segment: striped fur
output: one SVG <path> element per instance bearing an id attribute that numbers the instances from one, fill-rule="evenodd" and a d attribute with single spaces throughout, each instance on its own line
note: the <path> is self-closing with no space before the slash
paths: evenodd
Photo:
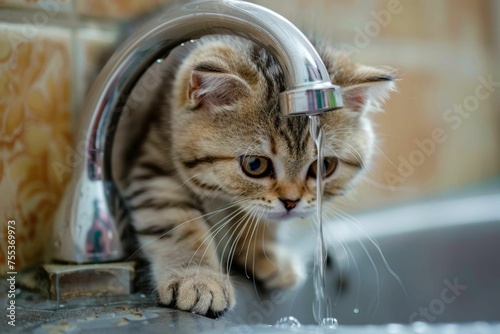
<path id="1" fill-rule="evenodd" d="M 218 315 L 235 305 L 234 291 L 227 273 L 228 261 L 244 267 L 266 286 L 282 288 L 298 285 L 304 276 L 301 264 L 277 243 L 275 236 L 276 227 L 287 223 L 288 218 L 308 218 L 315 208 L 315 180 L 307 174 L 315 159 L 316 151 L 308 132 L 308 118 L 283 118 L 279 112 L 278 95 L 285 88 L 283 74 L 277 62 L 267 51 L 248 41 L 234 37 L 212 36 L 180 48 L 170 56 L 169 69 L 161 76 L 162 80 L 152 94 L 156 100 L 148 105 L 150 112 L 143 131 L 135 139 L 131 150 L 123 150 L 128 160 L 123 162 L 118 183 L 130 213 L 130 220 L 141 256 L 150 264 L 150 278 L 161 304 L 206 315 Z M 338 166 L 335 172 L 325 180 L 325 201 L 343 194 L 361 170 L 367 168 L 373 145 L 373 136 L 367 112 L 383 100 L 392 88 L 393 74 L 387 70 L 357 65 L 328 46 L 315 43 L 335 83 L 343 88 L 346 108 L 320 116 L 325 134 L 325 156 L 338 158 Z M 240 163 L 244 155 L 267 157 L 272 163 L 272 173 L 265 177 L 252 178 L 243 173 Z M 294 203 L 295 207 L 287 211 L 284 202 Z M 133 121 L 127 126 L 134 127 L 137 123 Z"/>

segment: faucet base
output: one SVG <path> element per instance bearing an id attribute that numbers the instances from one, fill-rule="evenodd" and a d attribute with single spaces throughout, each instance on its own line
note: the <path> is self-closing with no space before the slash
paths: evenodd
<path id="1" fill-rule="evenodd" d="M 89 264 L 46 264 L 41 267 L 39 277 L 42 293 L 54 300 L 64 300 L 79 297 L 94 297 L 105 296 L 128 295 L 133 292 L 133 283 L 135 275 L 135 262 L 117 262 L 115 263 Z"/>

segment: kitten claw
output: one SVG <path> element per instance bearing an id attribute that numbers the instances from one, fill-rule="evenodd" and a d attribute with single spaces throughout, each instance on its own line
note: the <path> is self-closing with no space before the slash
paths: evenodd
<path id="1" fill-rule="evenodd" d="M 218 317 L 234 306 L 235 302 L 233 287 L 227 277 L 216 271 L 206 268 L 188 268 L 158 283 L 158 293 L 161 304 L 179 309 L 214 318 Z"/>

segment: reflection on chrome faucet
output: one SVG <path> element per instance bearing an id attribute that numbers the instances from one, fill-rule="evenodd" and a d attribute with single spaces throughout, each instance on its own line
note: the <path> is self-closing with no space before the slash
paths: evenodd
<path id="1" fill-rule="evenodd" d="M 98 200 L 94 200 L 94 207 L 92 225 L 87 233 L 85 246 L 86 252 L 86 260 L 90 262 L 101 262 L 101 254 L 107 254 L 111 251 L 112 242 L 110 230 L 111 230 L 111 223 L 107 216 L 105 215 L 103 210 L 100 209 Z"/>

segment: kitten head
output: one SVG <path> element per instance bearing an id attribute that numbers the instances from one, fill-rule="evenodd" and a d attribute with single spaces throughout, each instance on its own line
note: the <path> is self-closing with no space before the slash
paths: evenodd
<path id="1" fill-rule="evenodd" d="M 200 41 L 196 49 L 186 58 L 177 75 L 171 102 L 172 107 L 171 126 L 173 138 L 172 148 L 176 166 L 186 185 L 202 196 L 219 197 L 239 203 L 240 207 L 248 211 L 258 212 L 271 219 L 280 219 L 298 216 L 303 217 L 314 211 L 316 204 L 316 147 L 309 134 L 309 117 L 281 117 L 277 96 L 285 89 L 282 71 L 276 60 L 266 51 L 248 41 L 229 37 Z M 334 84 L 341 86 L 345 108 L 321 115 L 321 122 L 324 132 L 324 199 L 327 200 L 344 193 L 361 170 L 367 167 L 374 143 L 374 137 L 367 113 L 383 101 L 393 88 L 392 71 L 359 65 L 326 46 L 316 45 L 318 50 L 328 69 Z"/>

